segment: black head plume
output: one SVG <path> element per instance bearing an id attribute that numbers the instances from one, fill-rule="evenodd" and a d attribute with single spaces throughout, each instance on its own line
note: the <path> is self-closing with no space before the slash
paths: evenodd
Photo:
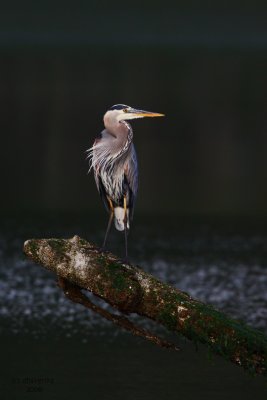
<path id="1" fill-rule="evenodd" d="M 130 107 L 124 104 L 115 104 L 117 105 L 113 105 L 109 110 L 121 110 L 127 108 L 128 108 Z"/>

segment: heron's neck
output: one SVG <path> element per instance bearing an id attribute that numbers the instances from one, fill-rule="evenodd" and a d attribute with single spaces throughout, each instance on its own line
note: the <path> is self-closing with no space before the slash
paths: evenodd
<path id="1" fill-rule="evenodd" d="M 112 136 L 118 138 L 121 136 L 127 136 L 128 132 L 128 130 L 132 128 L 131 127 L 127 122 L 123 120 L 119 121 L 113 115 L 108 112 L 104 115 L 104 125 L 108 132 L 110 132 Z"/>
<path id="2" fill-rule="evenodd" d="M 122 120 L 121 122 L 120 120 L 120 125 L 122 126 L 125 133 L 126 133 L 127 139 L 128 141 L 132 141 L 133 139 L 133 131 L 131 125 L 126 121 Z"/>
<path id="3" fill-rule="evenodd" d="M 133 131 L 131 126 L 128 122 L 124 121 L 121 121 L 120 124 L 122 126 L 125 133 L 124 136 L 124 138 L 121 138 L 121 143 L 120 145 L 121 149 L 119 154 L 122 155 L 127 152 L 133 140 Z"/>
<path id="4" fill-rule="evenodd" d="M 104 124 L 106 128 L 108 133 L 112 135 L 115 138 L 112 142 L 113 152 L 116 152 L 118 156 L 124 154 L 128 150 L 133 139 L 133 131 L 131 125 L 127 122 L 123 120 L 119 122 L 113 119 L 108 118 L 104 118 Z"/>

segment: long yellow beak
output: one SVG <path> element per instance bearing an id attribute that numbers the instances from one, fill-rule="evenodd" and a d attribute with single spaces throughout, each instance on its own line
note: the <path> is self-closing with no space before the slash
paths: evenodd
<path id="1" fill-rule="evenodd" d="M 151 112 L 143 110 L 135 109 L 133 108 L 128 111 L 128 112 L 133 114 L 137 117 L 161 117 L 165 116 L 164 114 Z"/>
<path id="2" fill-rule="evenodd" d="M 164 114 L 151 112 L 147 112 L 141 111 L 143 112 L 138 112 L 134 114 L 141 117 L 161 117 L 165 116 Z"/>

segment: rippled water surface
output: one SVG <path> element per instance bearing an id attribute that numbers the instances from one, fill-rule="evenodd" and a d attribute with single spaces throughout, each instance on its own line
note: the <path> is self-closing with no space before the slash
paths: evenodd
<path id="1" fill-rule="evenodd" d="M 177 398 L 177 386 L 189 398 L 195 398 L 190 382 L 196 386 L 195 395 L 201 388 L 208 398 L 222 398 L 226 395 L 245 398 L 251 392 L 256 390 L 260 399 L 267 394 L 261 379 L 248 377 L 243 371 L 217 358 L 213 362 L 207 361 L 207 355 L 203 349 L 197 354 L 190 344 L 182 341 L 182 356 L 156 348 L 123 332 L 100 317 L 67 300 L 57 286 L 55 276 L 50 272 L 28 261 L 22 253 L 23 241 L 32 237 L 71 237 L 75 234 L 101 244 L 105 222 L 90 218 L 90 227 L 85 217 L 75 217 L 70 224 L 64 219 L 49 217 L 37 220 L 31 219 L 21 221 L 9 219 L 3 224 L 0 239 L 0 315 L 3 352 L 7 362 L 12 359 L 4 390 L 26 396 L 25 384 L 7 384 L 9 378 L 23 377 L 25 364 L 27 374 L 47 374 L 52 365 L 70 362 L 66 377 L 70 374 L 81 394 L 86 387 L 83 367 L 93 376 L 92 397 L 121 398 L 129 385 L 129 398 L 155 398 L 163 398 L 165 388 L 169 398 Z M 263 223 L 223 221 L 189 220 L 162 218 L 157 221 L 150 218 L 138 219 L 129 238 L 131 260 L 137 263 L 148 272 L 201 300 L 211 304 L 230 315 L 247 323 L 254 327 L 267 332 L 267 231 Z M 54 371 L 52 375 L 63 384 L 43 384 L 43 393 L 64 393 L 67 385 L 63 372 Z M 109 243 L 111 249 L 118 254 L 123 254 L 123 236 L 113 231 Z M 143 319 L 141 324 L 166 335 L 166 331 Z M 74 378 L 70 371 L 76 359 L 79 378 Z M 114 397 L 100 385 L 105 382 L 114 392 Z M 86 365 L 83 354 L 93 361 L 95 367 Z M 216 397 L 212 397 L 211 391 L 216 391 Z M 217 374 L 221 375 L 222 382 L 217 379 Z M 125 376 L 121 382 L 118 375 Z M 159 366 L 166 362 L 164 369 Z M 180 344 L 182 338 L 176 338 Z M 27 364 L 27 357 L 32 361 Z M 99 363 L 104 363 L 102 370 Z M 209 375 L 214 382 L 209 382 Z M 38 364 L 37 370 L 32 369 Z"/>

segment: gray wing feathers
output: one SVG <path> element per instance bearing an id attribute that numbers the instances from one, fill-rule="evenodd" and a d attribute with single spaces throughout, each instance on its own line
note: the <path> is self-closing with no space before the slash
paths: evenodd
<path id="1" fill-rule="evenodd" d="M 132 143 L 131 149 L 129 153 L 128 162 L 125 169 L 125 177 L 130 190 L 129 191 L 129 208 L 131 209 L 130 213 L 132 217 L 135 200 L 137 194 L 138 188 L 138 165 L 137 158 L 134 146 Z"/>

